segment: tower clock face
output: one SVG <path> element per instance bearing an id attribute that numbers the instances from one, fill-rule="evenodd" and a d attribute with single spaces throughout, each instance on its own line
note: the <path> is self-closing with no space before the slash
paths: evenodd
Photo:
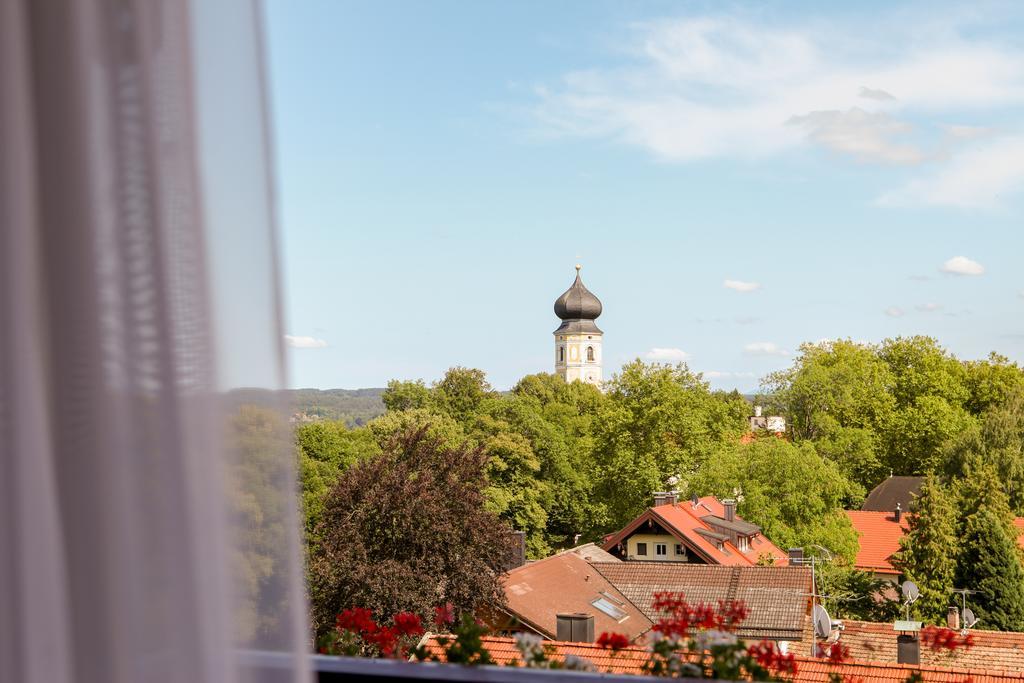
<path id="1" fill-rule="evenodd" d="M 578 360 L 578 351 L 577 347 L 573 346 L 571 347 L 570 348 L 570 360 L 574 361 Z"/>

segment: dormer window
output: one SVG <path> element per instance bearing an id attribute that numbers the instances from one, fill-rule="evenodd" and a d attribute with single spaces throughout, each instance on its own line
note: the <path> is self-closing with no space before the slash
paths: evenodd
<path id="1" fill-rule="evenodd" d="M 745 552 L 750 551 L 750 538 L 746 536 L 739 536 L 737 546 L 740 551 Z"/>

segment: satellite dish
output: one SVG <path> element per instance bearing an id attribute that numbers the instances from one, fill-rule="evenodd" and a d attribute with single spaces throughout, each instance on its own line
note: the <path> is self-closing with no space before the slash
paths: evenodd
<path id="1" fill-rule="evenodd" d="M 812 617 L 814 625 L 814 631 L 816 636 L 820 639 L 825 639 L 829 638 L 831 634 L 832 622 L 830 617 L 824 607 L 820 605 L 815 605 L 812 612 Z"/>
<path id="2" fill-rule="evenodd" d="M 963 613 L 963 628 L 971 628 L 976 624 L 978 620 L 975 616 L 972 610 L 968 608 L 964 608 Z"/>
<path id="3" fill-rule="evenodd" d="M 901 589 L 902 594 L 908 605 L 914 602 L 919 598 L 920 594 L 919 588 L 917 586 L 914 582 L 908 580 L 903 582 Z"/>

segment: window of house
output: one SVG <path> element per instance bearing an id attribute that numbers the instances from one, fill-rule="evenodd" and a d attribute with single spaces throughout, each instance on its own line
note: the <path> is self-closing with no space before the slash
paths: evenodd
<path id="1" fill-rule="evenodd" d="M 655 552 L 656 556 L 667 556 L 667 545 L 662 543 L 657 543 L 659 544 L 655 544 Z"/>
<path id="2" fill-rule="evenodd" d="M 684 548 L 683 548 L 682 544 L 675 544 L 675 554 L 678 556 L 684 556 L 686 553 Z"/>
<path id="3" fill-rule="evenodd" d="M 623 608 L 625 604 L 604 593 L 601 593 L 596 600 L 591 603 L 597 609 L 616 620 L 621 622 L 628 616 Z"/>
<path id="4" fill-rule="evenodd" d="M 595 359 L 594 349 L 592 346 L 588 346 L 587 349 L 587 360 L 592 363 Z"/>
<path id="5" fill-rule="evenodd" d="M 647 543 L 643 542 L 638 542 L 636 545 L 636 555 L 641 556 L 647 556 Z"/>
<path id="6" fill-rule="evenodd" d="M 744 536 L 740 536 L 738 540 L 738 546 L 739 550 L 744 551 L 744 552 L 750 550 L 749 537 Z"/>
<path id="7" fill-rule="evenodd" d="M 559 347 L 559 362 L 564 362 L 565 358 L 565 348 L 563 347 Z"/>

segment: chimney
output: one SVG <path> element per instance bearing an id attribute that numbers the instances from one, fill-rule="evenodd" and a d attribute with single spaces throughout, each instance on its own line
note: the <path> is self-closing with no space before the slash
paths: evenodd
<path id="1" fill-rule="evenodd" d="M 758 405 L 757 404 L 754 408 L 754 416 L 757 417 L 761 417 L 762 415 L 762 406 Z"/>
<path id="2" fill-rule="evenodd" d="M 678 497 L 677 491 L 673 491 L 669 492 L 654 492 L 654 506 L 657 507 L 663 505 L 673 505 L 677 503 Z"/>
<path id="3" fill-rule="evenodd" d="M 947 614 L 947 627 L 953 630 L 960 630 L 960 618 L 959 609 L 954 606 L 949 606 Z"/>
<path id="4" fill-rule="evenodd" d="M 894 521 L 900 524 L 902 515 L 901 504 L 897 503 L 894 513 Z"/>
<path id="5" fill-rule="evenodd" d="M 507 564 L 506 571 L 525 565 L 526 561 L 525 542 L 525 531 L 513 531 L 509 533 L 510 541 L 510 546 Z"/>
<path id="6" fill-rule="evenodd" d="M 788 557 L 790 565 L 802 565 L 804 558 L 803 548 L 794 547 L 788 549 Z"/>
<path id="7" fill-rule="evenodd" d="M 699 504 L 700 500 L 698 495 L 694 492 L 691 497 L 691 504 L 695 507 Z"/>
<path id="8" fill-rule="evenodd" d="M 897 663 L 905 664 L 920 665 L 920 644 L 916 634 L 904 633 L 897 636 Z"/>
<path id="9" fill-rule="evenodd" d="M 724 507 L 724 513 L 726 521 L 734 521 L 735 517 L 736 499 L 724 499 L 722 503 Z"/>
<path id="10" fill-rule="evenodd" d="M 566 642 L 583 642 L 590 643 L 594 642 L 594 616 L 586 613 L 565 613 L 556 615 L 557 622 L 556 629 L 556 640 Z"/>

